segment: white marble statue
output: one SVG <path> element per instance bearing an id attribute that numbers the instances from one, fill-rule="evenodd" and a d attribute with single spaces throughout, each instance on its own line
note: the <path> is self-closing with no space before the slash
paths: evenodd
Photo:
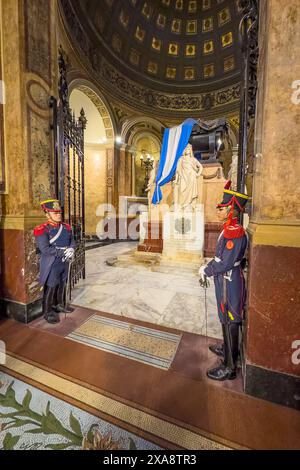
<path id="1" fill-rule="evenodd" d="M 194 156 L 192 146 L 188 144 L 178 162 L 175 178 L 173 182 L 174 211 L 190 208 L 194 211 L 198 202 L 203 202 L 198 200 L 198 195 L 201 199 L 202 195 L 199 192 L 199 188 L 198 179 L 202 173 L 203 168 L 201 164 Z"/>

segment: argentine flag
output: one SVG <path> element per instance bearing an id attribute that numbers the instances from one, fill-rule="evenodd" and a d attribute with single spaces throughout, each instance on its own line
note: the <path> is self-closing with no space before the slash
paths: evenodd
<path id="1" fill-rule="evenodd" d="M 189 118 L 179 125 L 171 128 L 167 128 L 164 133 L 161 153 L 158 170 L 156 178 L 156 186 L 153 194 L 152 201 L 153 204 L 158 204 L 162 199 L 162 194 L 161 187 L 170 181 L 176 172 L 177 164 L 179 159 L 182 155 L 184 150 L 188 143 L 193 127 L 197 122 L 196 120 Z"/>

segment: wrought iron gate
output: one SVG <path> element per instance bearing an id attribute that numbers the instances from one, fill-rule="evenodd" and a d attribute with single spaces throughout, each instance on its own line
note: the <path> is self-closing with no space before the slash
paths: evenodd
<path id="1" fill-rule="evenodd" d="M 240 117 L 239 140 L 238 172 L 237 191 L 244 193 L 247 171 L 247 156 L 249 145 L 249 139 L 250 119 L 255 120 L 256 108 L 257 84 L 257 70 L 259 55 L 259 45 L 258 41 L 259 25 L 259 0 L 239 0 L 239 4 L 242 10 L 242 18 L 240 24 L 240 37 L 242 49 L 242 67 L 241 96 Z M 242 340 L 240 346 L 240 350 L 242 370 L 242 375 L 245 379 L 245 328 L 243 325 L 242 332 Z M 241 212 L 240 220 L 241 224 L 243 220 L 243 215 Z M 255 156 L 250 154 L 252 160 Z"/>
<path id="2" fill-rule="evenodd" d="M 250 119 L 255 118 L 256 106 L 257 84 L 257 70 L 259 54 L 258 36 L 259 26 L 259 0 L 239 0 L 239 4 L 242 10 L 242 17 L 239 30 L 242 49 L 242 65 L 241 98 L 240 117 L 239 140 L 238 175 L 237 186 L 237 190 L 241 192 L 245 191 L 245 181 L 247 170 L 247 153 L 249 141 L 249 137 Z"/>
<path id="3" fill-rule="evenodd" d="M 71 290 L 74 286 L 81 278 L 85 279 L 85 225 L 84 196 L 84 131 L 86 127 L 87 120 L 83 109 L 81 109 L 80 115 L 77 120 L 69 105 L 68 86 L 66 77 L 67 73 L 66 63 L 64 57 L 64 52 L 60 46 L 59 53 L 59 101 L 57 105 L 55 98 L 51 98 L 50 105 L 53 109 L 54 121 L 53 127 L 55 144 L 55 162 L 54 166 L 56 195 L 61 203 L 64 221 L 71 225 L 76 245 L 74 262 L 71 265 L 69 280 L 69 295 L 71 298 Z"/>

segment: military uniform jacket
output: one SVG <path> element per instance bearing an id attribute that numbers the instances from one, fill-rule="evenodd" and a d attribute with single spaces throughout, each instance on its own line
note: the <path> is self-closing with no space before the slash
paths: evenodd
<path id="1" fill-rule="evenodd" d="M 247 247 L 247 236 L 243 227 L 237 223 L 237 219 L 233 219 L 231 225 L 224 224 L 223 230 L 219 237 L 217 244 L 215 258 L 208 263 L 204 271 L 208 277 L 214 276 L 216 296 L 218 308 L 218 312 L 221 323 L 225 323 L 225 315 L 228 314 L 229 321 L 237 322 L 241 323 L 245 300 L 245 282 L 241 263 Z"/>
<path id="2" fill-rule="evenodd" d="M 71 247 L 75 249 L 75 244 L 72 232 L 71 226 L 65 223 L 59 224 L 53 224 L 46 222 L 34 228 L 34 235 L 41 254 L 40 261 L 40 272 L 39 281 L 41 285 L 45 284 L 54 263 L 61 261 L 64 255 L 64 250 L 58 248 L 61 247 Z M 57 235 L 57 234 L 62 224 L 62 229 L 58 238 L 51 244 L 50 240 Z"/>

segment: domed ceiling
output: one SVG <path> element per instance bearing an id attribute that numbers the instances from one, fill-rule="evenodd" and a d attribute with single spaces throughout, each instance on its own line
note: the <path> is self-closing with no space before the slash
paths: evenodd
<path id="1" fill-rule="evenodd" d="M 86 45 L 87 55 L 91 56 L 91 46 L 95 52 L 92 61 L 95 70 L 100 53 L 109 64 L 120 72 L 127 79 L 153 90 L 176 94 L 185 93 L 197 93 L 224 88 L 240 82 L 240 48 L 238 30 L 241 13 L 238 0 L 65 0 L 61 0 L 62 9 L 71 29 L 80 29 L 85 37 L 82 41 L 82 46 Z"/>

